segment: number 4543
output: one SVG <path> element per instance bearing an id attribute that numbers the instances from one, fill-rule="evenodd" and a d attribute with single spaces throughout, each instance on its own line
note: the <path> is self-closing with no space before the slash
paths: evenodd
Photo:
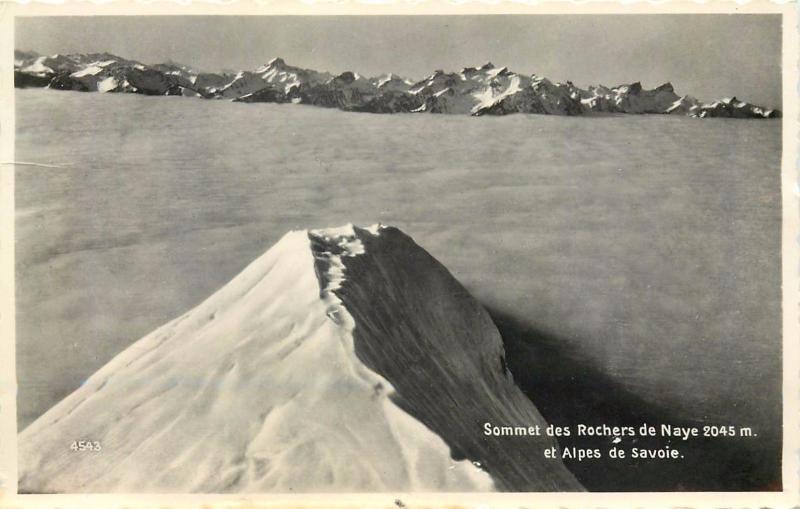
<path id="1" fill-rule="evenodd" d="M 101 450 L 101 445 L 99 441 L 88 441 L 80 440 L 78 441 L 73 441 L 70 446 L 70 450 L 77 452 L 92 451 L 96 452 Z"/>

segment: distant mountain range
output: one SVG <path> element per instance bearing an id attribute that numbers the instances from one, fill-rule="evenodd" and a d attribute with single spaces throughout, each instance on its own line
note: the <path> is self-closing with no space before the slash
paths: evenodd
<path id="1" fill-rule="evenodd" d="M 43 56 L 33 52 L 15 51 L 15 87 L 44 87 L 60 90 L 135 93 L 150 95 L 177 95 L 238 101 L 305 104 L 351 111 L 378 113 L 432 113 L 482 115 L 503 115 L 513 113 L 525 113 L 561 115 L 612 114 L 675 114 L 695 117 L 778 118 L 782 112 L 732 98 L 706 103 L 687 95 L 679 96 L 669 82 L 647 91 L 639 82 L 610 87 L 599 85 L 581 89 L 571 82 L 559 83 L 537 75 L 525 75 L 488 63 L 479 67 L 467 67 L 458 72 L 436 71 L 425 79 L 416 82 L 391 74 L 370 78 L 348 71 L 337 75 L 293 66 L 278 57 L 254 71 L 241 71 L 237 73 L 206 73 L 174 62 L 148 65 L 106 53 L 76 54 Z"/>

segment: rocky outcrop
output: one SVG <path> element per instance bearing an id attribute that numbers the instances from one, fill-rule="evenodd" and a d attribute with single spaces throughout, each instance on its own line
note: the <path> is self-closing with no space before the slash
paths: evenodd
<path id="1" fill-rule="evenodd" d="M 15 88 L 40 88 L 48 86 L 54 77 L 48 75 L 40 76 L 36 74 L 28 73 L 24 73 L 18 70 L 14 70 L 14 84 Z"/>
<path id="2" fill-rule="evenodd" d="M 73 77 L 69 74 L 64 73 L 58 74 L 53 77 L 47 86 L 52 89 L 59 90 L 70 90 L 75 91 L 88 92 L 91 90 L 89 86 L 81 80 Z"/>
<path id="3" fill-rule="evenodd" d="M 234 102 L 243 102 L 248 103 L 257 102 L 280 103 L 284 103 L 289 101 L 289 98 L 284 91 L 271 86 L 268 86 L 255 92 L 244 95 L 233 99 Z"/>
<path id="4" fill-rule="evenodd" d="M 705 105 L 700 105 L 695 111 L 693 116 L 702 117 L 749 118 L 779 118 L 781 113 L 777 110 L 768 110 L 763 108 L 734 98 L 727 98 Z"/>
<path id="5" fill-rule="evenodd" d="M 232 81 L 235 75 L 208 73 L 201 72 L 196 75 L 193 84 L 190 88 L 194 90 L 198 93 L 204 96 L 214 96 L 219 90 L 223 88 Z"/>
<path id="6" fill-rule="evenodd" d="M 142 70 L 134 68 L 126 75 L 128 84 L 132 92 L 147 95 L 183 95 L 180 88 L 190 88 L 181 84 L 181 78 L 152 69 L 144 69 Z"/>
<path id="7" fill-rule="evenodd" d="M 675 93 L 671 83 L 666 83 L 652 90 L 645 90 L 640 82 L 630 84 L 620 85 L 609 89 L 602 86 L 592 87 L 586 92 L 581 93 L 581 104 L 585 112 L 606 113 L 623 113 L 642 114 L 649 113 L 654 114 L 667 113 L 673 104 L 681 98 Z"/>

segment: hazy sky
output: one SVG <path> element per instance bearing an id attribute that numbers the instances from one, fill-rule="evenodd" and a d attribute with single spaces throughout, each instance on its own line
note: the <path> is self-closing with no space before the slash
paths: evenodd
<path id="1" fill-rule="evenodd" d="M 691 94 L 705 101 L 732 95 L 773 108 L 781 105 L 781 20 L 779 15 L 584 15 L 470 16 L 204 17 L 82 17 L 16 18 L 16 48 L 46 53 L 91 52 L 105 51 L 152 64 L 170 59 L 206 70 L 253 69 L 278 55 L 291 64 L 334 72 L 353 70 L 369 76 L 391 71 L 417 80 L 437 69 L 454 70 L 491 61 L 521 73 L 535 73 L 558 81 L 571 80 L 581 87 L 598 83 L 609 85 L 638 81 L 650 88 L 671 80 L 679 94 Z"/>

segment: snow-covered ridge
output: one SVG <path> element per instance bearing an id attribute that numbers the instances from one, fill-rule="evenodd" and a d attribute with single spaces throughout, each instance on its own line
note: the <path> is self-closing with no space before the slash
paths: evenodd
<path id="1" fill-rule="evenodd" d="M 24 492 L 267 492 L 402 491 L 579 490 L 580 486 L 558 460 L 544 460 L 541 451 L 556 444 L 548 437 L 488 441 L 481 435 L 483 420 L 511 425 L 544 426 L 544 420 L 512 381 L 501 361 L 504 347 L 489 317 L 444 268 L 397 229 L 378 225 L 365 229 L 349 225 L 339 228 L 291 232 L 203 303 L 129 346 L 73 392 L 19 434 L 19 489 Z M 65 437 L 97 441 L 103 452 L 71 452 Z M 471 404 L 452 406 L 453 401 Z"/>
<path id="2" fill-rule="evenodd" d="M 66 90 L 136 93 L 154 95 L 179 95 L 246 102 L 299 103 L 352 111 L 379 113 L 438 113 L 480 115 L 501 115 L 513 113 L 530 113 L 560 115 L 607 114 L 676 114 L 697 117 L 764 118 L 780 117 L 780 111 L 729 98 L 706 104 L 690 97 L 677 95 L 669 82 L 648 91 L 639 82 L 611 87 L 599 85 L 581 89 L 570 82 L 555 83 L 542 76 L 521 74 L 487 63 L 479 67 L 467 67 L 456 73 L 438 70 L 423 80 L 415 82 L 390 74 L 370 78 L 348 71 L 337 75 L 289 65 L 282 58 L 274 58 L 254 71 L 241 71 L 235 74 L 199 72 L 188 66 L 173 63 L 148 65 L 107 54 L 41 56 L 32 52 L 15 51 L 15 84 L 19 87 L 45 87 Z"/>
<path id="3" fill-rule="evenodd" d="M 481 465 L 491 476 L 497 489 L 515 491 L 564 491 L 582 489 L 560 461 L 542 460 L 546 448 L 557 445 L 547 437 L 505 437 L 499 440 L 485 437 L 481 431 L 487 422 L 523 427 L 534 426 L 546 427 L 545 421 L 531 401 L 518 389 L 506 367 L 505 350 L 501 336 L 487 312 L 441 264 L 399 229 L 387 225 L 368 229 L 349 226 L 343 236 L 325 234 L 311 236 L 321 287 L 334 294 L 353 323 L 353 344 L 357 357 L 369 369 L 385 378 L 392 389 L 391 400 L 445 441 L 456 459 L 468 459 Z"/>

